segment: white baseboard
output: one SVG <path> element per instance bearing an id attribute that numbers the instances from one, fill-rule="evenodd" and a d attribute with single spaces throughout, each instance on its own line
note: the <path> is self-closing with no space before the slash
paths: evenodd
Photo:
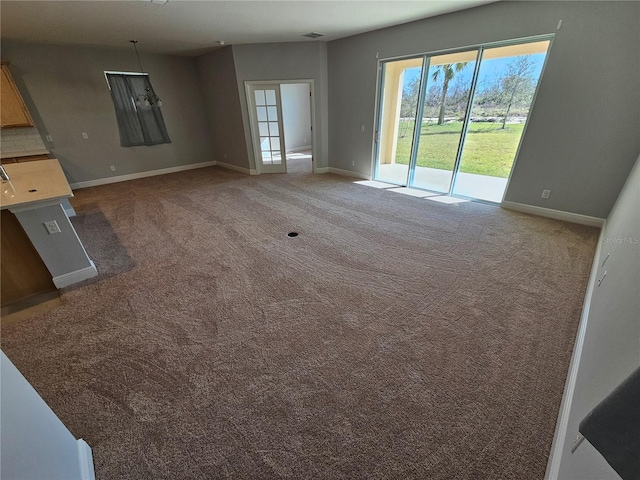
<path id="1" fill-rule="evenodd" d="M 250 169 L 218 161 L 213 163 L 216 165 L 222 168 L 223 168 L 235 171 L 249 175 L 257 175 L 257 171 L 254 169 Z"/>
<path id="2" fill-rule="evenodd" d="M 153 176 L 166 174 L 212 166 L 218 163 L 214 161 L 207 162 L 204 162 L 184 165 L 130 174 L 104 178 L 94 180 L 72 183 L 70 185 L 72 189 L 78 189 L 126 181 Z"/>
<path id="3" fill-rule="evenodd" d="M 593 292 L 597 281 L 597 272 L 600 261 L 605 225 L 603 223 L 593 261 L 577 334 L 565 384 L 563 396 L 557 420 L 555 432 L 546 470 L 545 480 L 557 480 L 558 478 L 561 460 L 566 441 L 568 425 L 581 357 L 583 349 Z"/>
<path id="4" fill-rule="evenodd" d="M 81 480 L 95 480 L 95 474 L 93 461 L 92 456 L 92 451 L 89 445 L 82 439 L 78 439 L 77 444 L 80 466 Z"/>
<path id="5" fill-rule="evenodd" d="M 332 173 L 343 176 L 361 179 L 367 180 L 371 179 L 369 175 L 356 172 L 348 170 L 340 169 L 332 167 L 329 167 L 325 169 L 316 169 L 316 173 Z M 326 172 L 321 172 L 318 170 L 326 170 Z"/>
<path id="6" fill-rule="evenodd" d="M 516 211 L 569 222 L 602 228 L 604 224 L 605 220 L 601 218 L 594 217 L 578 214 L 556 210 L 535 206 L 528 205 L 515 202 L 504 201 L 499 205 L 504 208 Z"/>
<path id="7" fill-rule="evenodd" d="M 69 218 L 73 217 L 77 215 L 73 207 L 69 207 L 71 208 L 64 208 L 64 210 L 68 218 Z"/>
<path id="8" fill-rule="evenodd" d="M 318 167 L 314 169 L 314 173 L 319 174 L 324 174 L 329 172 L 329 167 Z"/>
<path id="9" fill-rule="evenodd" d="M 79 282 L 98 275 L 98 272 L 93 262 L 94 261 L 90 261 L 91 265 L 88 267 L 61 275 L 52 278 L 54 285 L 58 288 L 62 288 Z"/>

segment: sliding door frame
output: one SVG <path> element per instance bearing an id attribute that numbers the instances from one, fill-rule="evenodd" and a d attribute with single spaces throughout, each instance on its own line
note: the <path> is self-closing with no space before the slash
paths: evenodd
<path id="1" fill-rule="evenodd" d="M 378 72 L 377 79 L 377 90 L 374 115 L 376 127 L 374 131 L 370 179 L 377 179 L 378 161 L 380 146 L 380 132 L 382 120 L 382 110 L 384 90 L 384 63 L 422 57 L 423 61 L 420 88 L 415 120 L 408 174 L 405 186 L 418 189 L 427 190 L 412 186 L 414 178 L 417 159 L 417 150 L 419 146 L 416 140 L 419 136 L 422 125 L 422 115 L 424 111 L 424 98 L 426 94 L 430 58 L 440 55 L 460 53 L 476 50 L 477 54 L 465 116 L 448 193 L 437 192 L 446 195 L 467 198 L 453 193 L 457 177 L 461 164 L 464 145 L 470 122 L 470 116 L 475 100 L 475 96 L 480 67 L 485 50 L 495 48 L 544 41 L 549 41 L 542 67 L 532 99 L 530 109 L 514 157 L 501 202 L 504 201 L 520 151 L 521 147 L 537 97 L 556 33 L 550 33 L 507 40 L 491 42 L 450 49 L 436 50 L 420 54 L 411 54 L 377 59 Z M 494 204 L 494 202 L 472 198 L 472 200 Z M 418 118 L 420 123 L 418 128 Z"/>

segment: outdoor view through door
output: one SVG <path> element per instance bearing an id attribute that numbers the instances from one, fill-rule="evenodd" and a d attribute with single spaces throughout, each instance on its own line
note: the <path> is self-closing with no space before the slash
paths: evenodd
<path id="1" fill-rule="evenodd" d="M 502 201 L 550 44 L 550 39 L 475 48 L 460 52 L 431 55 L 382 62 L 374 180 L 494 202 Z"/>

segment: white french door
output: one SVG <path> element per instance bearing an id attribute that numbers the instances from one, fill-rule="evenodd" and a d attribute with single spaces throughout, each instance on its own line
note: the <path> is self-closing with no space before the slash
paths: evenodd
<path id="1" fill-rule="evenodd" d="M 250 113 L 251 129 L 257 173 L 286 173 L 286 159 L 282 116 L 280 84 L 252 83 L 246 82 L 248 108 Z"/>

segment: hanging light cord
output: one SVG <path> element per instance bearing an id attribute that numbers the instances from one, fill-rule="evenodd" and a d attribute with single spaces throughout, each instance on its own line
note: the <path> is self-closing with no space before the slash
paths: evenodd
<path id="1" fill-rule="evenodd" d="M 135 45 L 139 42 L 136 40 L 130 40 L 130 42 L 134 45 L 134 49 L 136 54 L 140 69 L 140 73 L 144 73 L 141 63 L 139 55 L 137 49 L 137 45 Z"/>
<path id="2" fill-rule="evenodd" d="M 137 95 L 134 100 L 137 106 L 150 106 L 155 105 L 159 107 L 163 106 L 162 100 L 151 90 L 150 83 L 147 84 L 150 85 L 145 88 L 146 94 Z M 129 40 L 134 46 L 134 48 L 139 65 L 141 74 L 149 76 L 144 73 L 137 48 L 137 40 Z M 143 97 L 142 99 L 139 97 Z"/>

